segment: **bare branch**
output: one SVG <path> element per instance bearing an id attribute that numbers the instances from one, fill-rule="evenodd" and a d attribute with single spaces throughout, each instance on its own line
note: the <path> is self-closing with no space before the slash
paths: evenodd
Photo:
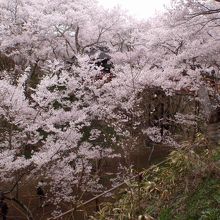
<path id="1" fill-rule="evenodd" d="M 81 47 L 79 43 L 79 31 L 80 29 L 78 25 L 76 28 L 75 36 L 75 40 L 76 52 L 79 53 Z"/>

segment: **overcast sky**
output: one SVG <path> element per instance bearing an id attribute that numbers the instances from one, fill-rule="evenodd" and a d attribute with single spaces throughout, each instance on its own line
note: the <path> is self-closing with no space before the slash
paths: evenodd
<path id="1" fill-rule="evenodd" d="M 164 9 L 164 5 L 168 5 L 170 1 L 171 0 L 97 0 L 101 3 L 100 4 L 107 8 L 111 8 L 120 4 L 121 8 L 128 10 L 130 14 L 131 14 L 138 18 L 146 18 L 151 16 L 155 13 L 156 9 L 158 11 L 160 11 Z"/>

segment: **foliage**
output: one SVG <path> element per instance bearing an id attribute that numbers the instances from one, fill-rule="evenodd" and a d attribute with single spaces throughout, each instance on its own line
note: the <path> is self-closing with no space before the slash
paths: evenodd
<path id="1" fill-rule="evenodd" d="M 186 201 L 187 205 L 186 210 L 186 214 L 185 219 L 219 219 L 220 217 L 220 213 L 219 208 L 220 202 L 219 197 L 220 199 L 220 190 L 219 185 L 220 187 L 220 182 L 219 178 L 218 178 L 208 177 L 210 178 L 205 178 L 202 183 L 201 182 L 197 189 L 193 194 L 188 197 L 188 201 Z"/>
<path id="2" fill-rule="evenodd" d="M 110 204 L 103 204 L 103 208 L 95 217 L 95 219 L 137 219 L 139 215 L 148 215 L 156 219 L 166 220 L 171 219 L 219 219 L 219 211 L 220 181 L 218 173 L 219 169 L 218 163 L 213 164 L 213 155 L 216 153 L 212 153 L 210 159 L 205 159 L 208 154 L 198 154 L 193 151 L 190 152 L 186 150 L 178 150 L 172 152 L 164 164 L 160 165 L 149 171 L 144 172 L 143 180 L 139 183 L 138 180 L 132 181 L 114 198 L 114 202 Z"/>
<path id="3" fill-rule="evenodd" d="M 100 8 L 95 0 L 39 0 L 1 0 L 0 5 L 0 162 L 0 181 L 13 187 L 3 191 L 7 194 L 15 189 L 14 185 L 24 184 L 31 181 L 36 182 L 43 178 L 47 184 L 47 201 L 57 206 L 55 211 L 60 212 L 62 204 L 67 203 L 72 207 L 80 203 L 86 193 L 94 194 L 104 190 L 105 186 L 100 179 L 102 175 L 109 176 L 100 164 L 106 160 L 116 161 L 118 156 L 126 157 L 140 147 L 148 147 L 153 144 L 167 145 L 180 148 L 178 134 L 195 140 L 197 132 L 202 132 L 210 116 L 212 110 L 218 108 L 220 99 L 216 81 L 219 77 L 219 57 L 215 55 L 219 52 L 218 38 L 219 34 L 218 26 L 208 25 L 219 21 L 217 12 L 211 14 L 203 10 L 210 7 L 211 12 L 217 8 L 215 2 L 201 6 L 200 1 L 174 1 L 174 6 L 164 15 L 148 21 L 137 21 L 123 13 L 119 9 L 107 10 Z M 157 168 L 154 172 L 162 176 L 157 180 L 152 175 L 141 193 L 154 192 L 153 197 L 159 198 L 158 192 L 163 192 L 164 199 L 170 196 L 166 190 L 171 190 L 176 181 L 176 173 L 182 178 L 193 168 L 202 168 L 207 158 L 202 159 L 188 148 L 188 155 L 178 151 L 171 154 L 170 164 L 174 169 Z M 166 181 L 167 189 L 164 184 L 156 187 L 163 179 L 163 175 L 167 176 Z M 129 170 L 133 163 L 127 163 L 122 169 Z M 127 213 L 130 217 L 138 213 L 131 207 L 132 211 Z M 186 15 L 192 12 L 194 16 L 189 19 Z M 126 192 L 133 197 L 133 191 Z M 176 26 L 181 20 L 184 24 Z M 131 205 L 128 201 L 124 208 Z M 120 163 L 115 163 L 116 167 L 120 167 Z M 191 19 L 194 25 L 189 25 Z M 123 179 L 127 173 L 119 178 Z"/>

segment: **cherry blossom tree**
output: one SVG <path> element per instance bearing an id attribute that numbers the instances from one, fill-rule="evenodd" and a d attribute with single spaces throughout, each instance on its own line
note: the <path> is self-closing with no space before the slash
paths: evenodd
<path id="1" fill-rule="evenodd" d="M 18 184 L 43 180 L 47 183 L 47 194 L 46 201 L 57 206 L 56 211 L 65 203 L 77 205 L 84 197 L 86 193 L 95 193 L 104 190 L 103 176 L 108 176 L 103 161 L 116 161 L 116 157 L 125 157 L 148 140 L 155 143 L 178 147 L 177 130 L 198 131 L 198 122 L 208 120 L 210 111 L 219 105 L 219 95 L 212 80 L 219 77 L 218 42 L 217 14 L 218 4 L 198 1 L 173 1 L 173 7 L 167 13 L 149 21 L 137 21 L 117 9 L 107 11 L 98 7 L 97 2 L 85 0 L 81 1 L 60 0 L 48 1 L 1 0 L 0 5 L 0 103 L 1 139 L 0 158 L 1 182 L 12 183 L 9 191 L 4 190 L 6 195 L 12 192 Z M 31 217 L 30 210 L 26 209 L 27 216 Z M 108 64 L 108 71 L 103 67 Z"/>

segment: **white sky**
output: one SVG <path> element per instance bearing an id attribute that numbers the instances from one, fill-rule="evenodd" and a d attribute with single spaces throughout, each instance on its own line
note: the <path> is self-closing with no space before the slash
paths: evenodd
<path id="1" fill-rule="evenodd" d="M 146 18 L 152 16 L 155 12 L 156 11 L 160 11 L 164 9 L 164 5 L 169 5 L 170 0 L 98 0 L 102 6 L 103 5 L 106 8 L 111 8 L 118 5 L 129 12 L 129 14 L 133 15 L 138 18 L 143 19 L 141 18 Z"/>

